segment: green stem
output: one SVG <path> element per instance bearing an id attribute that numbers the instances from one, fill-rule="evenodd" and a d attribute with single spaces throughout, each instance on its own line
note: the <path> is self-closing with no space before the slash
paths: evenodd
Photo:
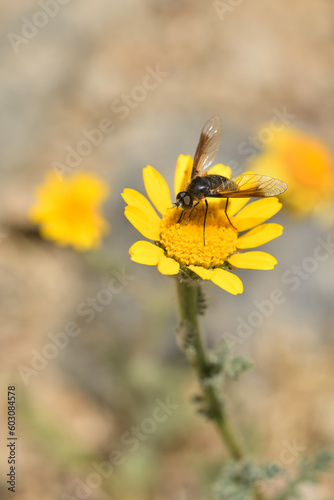
<path id="1" fill-rule="evenodd" d="M 212 366 L 208 360 L 201 333 L 198 320 L 198 311 L 199 285 L 196 284 L 190 285 L 186 282 L 177 281 L 177 289 L 182 336 L 183 347 L 187 354 L 196 372 L 198 380 L 204 395 L 210 416 L 214 422 L 222 439 L 232 458 L 238 461 L 244 458 L 244 453 L 240 444 L 232 428 L 227 415 L 226 410 L 219 397 L 213 385 L 207 382 L 212 374 Z M 254 495 L 257 500 L 265 500 L 258 488 L 254 488 Z"/>

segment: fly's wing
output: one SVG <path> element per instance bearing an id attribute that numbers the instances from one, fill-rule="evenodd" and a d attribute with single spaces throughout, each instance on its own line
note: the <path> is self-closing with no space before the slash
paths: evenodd
<path id="1" fill-rule="evenodd" d="M 193 167 L 191 175 L 191 178 L 198 176 L 202 170 L 210 166 L 216 156 L 220 146 L 221 141 L 222 129 L 221 120 L 219 116 L 215 115 L 205 124 L 201 133 L 198 145 L 195 153 Z"/>
<path id="2" fill-rule="evenodd" d="M 238 198 L 261 197 L 268 197 L 280 195 L 287 189 L 287 184 L 280 180 L 267 176 L 252 174 L 244 174 L 226 181 L 216 188 L 212 190 L 210 197 L 225 198 Z"/>

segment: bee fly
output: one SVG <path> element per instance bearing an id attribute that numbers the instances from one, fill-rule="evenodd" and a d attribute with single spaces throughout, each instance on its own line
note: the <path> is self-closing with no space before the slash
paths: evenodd
<path id="1" fill-rule="evenodd" d="M 231 226 L 235 228 L 231 222 L 227 212 L 229 198 L 269 197 L 278 195 L 284 192 L 287 188 L 287 184 L 283 181 L 266 176 L 254 174 L 245 174 L 229 179 L 220 175 L 210 175 L 205 171 L 212 163 L 215 158 L 220 146 L 222 131 L 221 118 L 217 115 L 213 117 L 204 125 L 195 154 L 190 181 L 184 186 L 183 190 L 177 194 L 176 199 L 175 206 L 183 208 L 178 223 L 181 222 L 185 212 L 190 210 L 189 218 L 193 210 L 203 199 L 206 206 L 203 225 L 203 243 L 205 247 L 205 226 L 208 209 L 208 205 L 207 198 L 226 198 L 225 214 Z"/>

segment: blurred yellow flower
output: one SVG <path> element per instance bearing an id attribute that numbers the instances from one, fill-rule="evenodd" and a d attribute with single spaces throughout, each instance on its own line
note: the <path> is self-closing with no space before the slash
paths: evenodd
<path id="1" fill-rule="evenodd" d="M 273 268 L 277 262 L 273 256 L 261 251 L 253 251 L 242 253 L 240 250 L 254 248 L 282 235 L 283 227 L 275 223 L 262 224 L 282 208 L 277 198 L 265 198 L 246 205 L 249 199 L 230 199 L 228 206 L 229 218 L 236 229 L 229 224 L 224 212 L 226 200 L 208 199 L 209 208 L 206 223 L 206 244 L 203 243 L 203 229 L 204 207 L 199 205 L 187 220 L 177 223 L 182 209 L 173 207 L 168 186 L 163 177 L 152 166 L 148 166 L 142 171 L 147 194 L 153 205 L 162 216 L 160 218 L 147 198 L 133 189 L 125 189 L 122 196 L 126 203 L 125 215 L 134 227 L 145 237 L 155 242 L 137 241 L 129 250 L 132 261 L 148 265 L 157 265 L 160 272 L 167 275 L 175 275 L 179 272 L 209 280 L 232 294 L 242 293 L 243 285 L 239 277 L 230 272 L 231 267 L 268 270 Z M 177 162 L 174 182 L 175 194 L 179 193 L 190 178 L 193 161 L 190 156 L 180 155 Z M 230 168 L 220 164 L 211 168 L 209 172 L 230 178 L 231 173 Z M 242 235 L 238 233 L 248 231 Z"/>
<path id="2" fill-rule="evenodd" d="M 292 128 L 286 127 L 280 131 L 276 131 L 270 141 L 265 145 L 262 153 L 249 161 L 248 166 L 256 172 L 284 179 L 290 188 L 282 195 L 287 206 L 297 215 L 303 217 L 313 214 L 321 214 L 325 218 L 333 212 L 334 177 L 334 170 L 333 157 L 330 150 L 317 139 Z"/>
<path id="3" fill-rule="evenodd" d="M 108 193 L 108 188 L 105 182 L 94 175 L 82 172 L 78 172 L 60 181 L 54 172 L 46 175 L 45 183 L 36 188 L 36 202 L 29 212 L 28 216 L 31 222 L 40 225 L 40 233 L 43 238 L 54 241 L 61 246 L 71 246 L 80 252 L 99 247 L 102 237 L 108 232 L 109 226 L 100 213 L 100 206 Z"/>

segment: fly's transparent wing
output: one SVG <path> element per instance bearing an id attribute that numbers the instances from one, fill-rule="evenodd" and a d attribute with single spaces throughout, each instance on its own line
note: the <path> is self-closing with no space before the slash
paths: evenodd
<path id="1" fill-rule="evenodd" d="M 210 166 L 216 156 L 220 146 L 221 141 L 222 129 L 221 118 L 217 115 L 215 115 L 205 124 L 201 133 L 198 145 L 195 153 L 193 167 L 191 175 L 191 178 L 198 176 L 200 172 Z"/>
<path id="2" fill-rule="evenodd" d="M 283 193 L 287 188 L 287 184 L 280 180 L 267 176 L 252 174 L 243 174 L 233 178 L 223 183 L 218 187 L 213 190 L 211 196 L 219 198 L 238 198 L 261 197 L 268 197 L 277 196 Z"/>

